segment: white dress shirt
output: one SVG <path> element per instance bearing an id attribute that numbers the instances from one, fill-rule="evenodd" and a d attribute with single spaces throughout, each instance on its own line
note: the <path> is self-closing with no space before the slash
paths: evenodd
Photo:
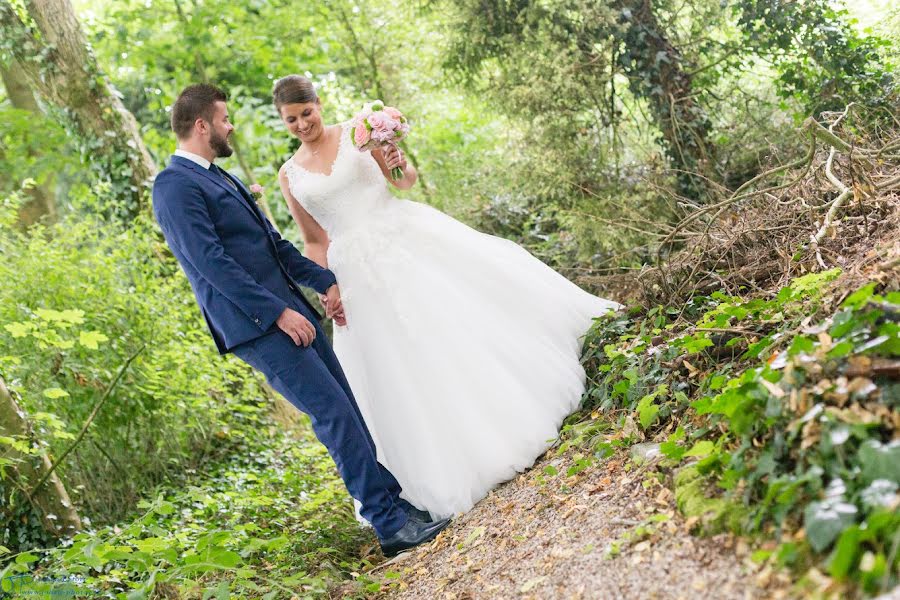
<path id="1" fill-rule="evenodd" d="M 184 150 L 180 149 L 176 149 L 173 155 L 182 157 L 192 161 L 199 165 L 208 170 L 211 166 L 211 162 L 203 157 L 191 152 Z"/>

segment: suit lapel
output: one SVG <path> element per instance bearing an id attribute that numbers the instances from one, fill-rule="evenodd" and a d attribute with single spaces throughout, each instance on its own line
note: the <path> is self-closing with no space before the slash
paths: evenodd
<path id="1" fill-rule="evenodd" d="M 260 222 L 263 222 L 263 217 L 261 211 L 257 205 L 251 193 L 241 180 L 222 169 L 222 173 L 229 178 L 233 182 L 234 182 L 238 189 L 238 195 L 240 195 L 245 202 L 246 205 L 250 207 L 252 211 Z"/>
<path id="2" fill-rule="evenodd" d="M 195 172 L 206 178 L 238 199 L 243 206 L 253 215 L 255 219 L 261 223 L 263 222 L 261 217 L 257 211 L 255 206 L 251 206 L 248 200 L 250 198 L 249 191 L 245 198 L 239 190 L 233 187 L 219 175 L 209 169 L 206 169 L 194 162 L 190 160 L 176 156 L 171 159 L 191 169 Z M 236 185 L 243 189 L 244 185 L 231 176 L 231 180 L 236 182 Z"/>

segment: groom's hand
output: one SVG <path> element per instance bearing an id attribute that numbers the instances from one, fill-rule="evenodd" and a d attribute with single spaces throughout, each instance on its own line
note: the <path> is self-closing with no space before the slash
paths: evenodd
<path id="1" fill-rule="evenodd" d="M 316 336 L 315 328 L 301 313 L 289 308 L 285 308 L 281 315 L 277 319 L 276 324 L 279 328 L 289 335 L 297 346 L 302 346 L 307 347 L 313 342 Z"/>

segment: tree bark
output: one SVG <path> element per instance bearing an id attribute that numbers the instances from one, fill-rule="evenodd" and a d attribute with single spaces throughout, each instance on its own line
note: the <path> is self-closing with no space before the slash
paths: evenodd
<path id="1" fill-rule="evenodd" d="M 34 492 L 31 499 L 36 509 L 40 512 L 45 530 L 57 537 L 70 536 L 82 530 L 82 524 L 78 515 L 61 480 L 56 473 L 52 473 L 42 487 Z M 37 456 L 21 452 L 6 444 L 0 444 L 0 458 L 12 461 L 11 474 L 17 486 L 24 491 L 22 496 L 26 497 L 32 486 L 41 480 L 51 466 L 51 460 L 43 453 Z M 32 442 L 34 438 L 30 425 L 3 381 L 0 377 L 0 434 Z"/>
<path id="2" fill-rule="evenodd" d="M 133 116 L 124 106 L 98 67 L 95 59 L 89 50 L 84 36 L 69 0 L 25 0 L 27 15 L 18 13 L 9 0 L 0 0 L 0 41 L 15 57 L 32 88 L 69 118 L 99 178 L 109 180 L 117 197 L 124 201 L 123 217 L 133 217 L 150 206 L 146 200 L 150 181 L 156 172 L 156 167 L 140 136 L 138 126 Z"/>
<path id="3" fill-rule="evenodd" d="M 620 14 L 620 24 L 624 30 L 624 36 L 621 40 L 621 51 L 616 55 L 620 65 L 628 76 L 632 93 L 648 101 L 672 165 L 678 172 L 679 194 L 689 198 L 698 198 L 706 186 L 704 176 L 711 173 L 714 165 L 713 148 L 708 139 L 710 123 L 703 107 L 697 102 L 691 76 L 683 69 L 681 53 L 672 44 L 661 27 L 653 11 L 651 0 L 620 0 L 617 4 Z"/>
<path id="4" fill-rule="evenodd" d="M 28 83 L 16 61 L 13 61 L 7 66 L 0 62 L 0 78 L 6 91 L 11 105 L 15 108 L 28 111 L 36 115 L 44 115 Z M 56 220 L 56 208 L 54 196 L 50 185 L 45 182 L 32 188 L 28 192 L 30 199 L 19 210 L 19 223 L 26 228 L 37 222 L 46 216 L 52 220 Z"/>

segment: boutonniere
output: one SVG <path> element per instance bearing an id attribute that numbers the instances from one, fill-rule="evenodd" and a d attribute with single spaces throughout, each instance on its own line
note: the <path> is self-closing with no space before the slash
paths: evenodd
<path id="1" fill-rule="evenodd" d="M 255 183 L 251 185 L 250 184 L 249 188 L 251 195 L 254 200 L 258 202 L 262 197 L 264 192 L 264 187 L 257 183 Z"/>

